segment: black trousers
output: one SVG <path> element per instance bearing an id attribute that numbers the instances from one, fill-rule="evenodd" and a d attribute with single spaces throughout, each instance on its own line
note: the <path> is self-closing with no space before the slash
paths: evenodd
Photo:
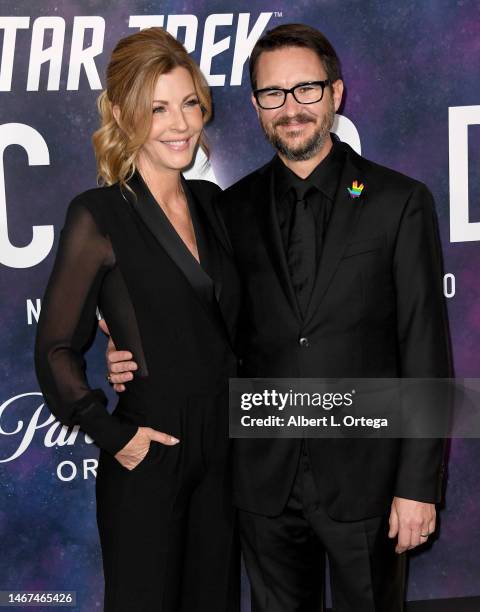
<path id="1" fill-rule="evenodd" d="M 319 501 L 307 453 L 304 444 L 296 477 L 285 510 L 278 516 L 272 518 L 239 510 L 240 532 L 245 563 L 252 590 L 252 612 L 321 612 L 324 608 L 324 586 L 325 552 L 329 560 L 333 608 L 335 612 L 401 612 L 404 608 L 406 554 L 395 554 L 395 542 L 388 538 L 388 515 L 352 522 L 337 522 L 327 514 Z"/>
<path id="2" fill-rule="evenodd" d="M 235 510 L 231 503 L 230 480 L 226 449 L 211 460 L 202 461 L 200 449 L 195 450 L 195 443 L 185 443 L 170 447 L 153 441 L 145 458 L 131 472 L 105 451 L 100 452 L 96 484 L 97 518 L 101 545 L 105 583 L 104 612 L 239 612 L 240 554 L 235 525 Z M 222 438 L 218 438 L 217 448 L 221 447 Z M 188 438 L 188 432 L 184 432 L 184 440 Z"/>

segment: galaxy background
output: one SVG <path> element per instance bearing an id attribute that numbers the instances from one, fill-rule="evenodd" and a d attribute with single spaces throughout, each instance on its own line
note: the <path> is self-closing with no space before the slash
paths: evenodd
<path id="1" fill-rule="evenodd" d="M 9 239 L 16 247 L 30 244 L 33 225 L 55 225 L 55 245 L 47 258 L 34 267 L 19 269 L 0 265 L 0 315 L 1 327 L 0 364 L 0 405 L 5 406 L 0 416 L 0 590 L 71 590 L 77 593 L 76 611 L 87 612 L 102 609 L 103 587 L 100 552 L 95 519 L 94 477 L 83 478 L 82 461 L 97 457 L 97 447 L 86 443 L 81 432 L 74 446 L 44 445 L 48 427 L 39 427 L 25 453 L 10 461 L 42 400 L 33 367 L 34 324 L 27 324 L 26 300 L 41 298 L 51 269 L 67 205 L 75 194 L 95 186 L 95 164 L 90 139 L 98 121 L 95 102 L 100 90 L 92 90 L 83 71 L 78 92 L 66 90 L 73 19 L 80 15 L 101 15 L 105 20 L 104 52 L 95 60 L 102 82 L 110 53 L 118 39 L 136 30 L 128 28 L 129 15 L 194 14 L 198 19 L 197 45 L 192 55 L 199 61 L 205 19 L 211 14 L 233 12 L 233 25 L 217 28 L 216 40 L 231 35 L 230 48 L 212 60 L 212 73 L 226 74 L 225 85 L 212 87 L 216 115 L 207 132 L 212 151 L 212 167 L 219 184 L 224 188 L 265 162 L 274 154 L 260 131 L 251 103 L 246 65 L 241 86 L 229 85 L 238 13 L 250 12 L 250 28 L 261 12 L 273 12 L 268 27 L 290 22 L 304 22 L 319 28 L 332 42 L 342 61 L 347 96 L 341 111 L 359 130 L 363 156 L 424 181 L 434 193 L 440 225 L 446 272 L 456 275 L 456 293 L 448 302 L 456 377 L 480 377 L 480 248 L 477 242 L 449 243 L 449 156 L 448 107 L 480 104 L 480 4 L 474 0 L 401 0 L 329 0 L 222 1 L 188 0 L 173 2 L 44 0 L 40 3 L 3 0 L 1 13 L 5 16 L 30 16 L 30 28 L 17 31 L 11 92 L 0 92 L 0 124 L 19 122 L 38 130 L 48 145 L 51 165 L 29 166 L 25 150 L 18 145 L 6 148 L 4 158 Z M 447 486 L 436 538 L 410 557 L 408 600 L 480 596 L 480 442 L 475 439 L 456 439 L 451 441 Z M 33 21 L 42 15 L 63 17 L 66 25 L 60 91 L 47 91 L 47 68 L 42 67 L 39 91 L 27 91 L 27 77 Z M 480 221 L 479 197 L 480 125 L 469 127 L 470 221 Z M 100 332 L 87 356 L 90 386 L 101 386 L 114 398 L 105 381 L 104 340 Z M 79 468 L 77 477 L 65 483 L 56 476 L 59 462 L 69 460 Z M 39 423 L 45 422 L 50 413 L 43 407 Z M 6 406 L 9 399 L 28 394 Z M 250 609 L 244 596 L 243 611 Z M 4 35 L 0 29 L 0 50 Z"/>

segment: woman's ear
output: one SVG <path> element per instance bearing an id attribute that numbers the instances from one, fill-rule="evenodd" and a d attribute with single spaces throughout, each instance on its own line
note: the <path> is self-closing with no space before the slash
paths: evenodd
<path id="1" fill-rule="evenodd" d="M 120 124 L 120 107 L 116 104 L 112 106 L 112 112 L 114 116 L 116 122 L 119 127 L 121 127 Z"/>

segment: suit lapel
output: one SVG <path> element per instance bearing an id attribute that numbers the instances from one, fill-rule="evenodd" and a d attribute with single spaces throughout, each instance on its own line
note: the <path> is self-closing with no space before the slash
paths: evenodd
<path id="1" fill-rule="evenodd" d="M 288 267 L 277 216 L 274 193 L 274 183 L 273 160 L 261 169 L 258 184 L 253 187 L 254 194 L 256 193 L 254 206 L 257 213 L 262 234 L 269 256 L 287 300 L 296 317 L 301 321 L 301 316 L 291 279 Z"/>
<path id="2" fill-rule="evenodd" d="M 220 256 L 217 243 L 214 237 L 218 237 L 218 230 L 211 210 L 204 198 L 196 195 L 194 184 L 190 185 L 182 176 L 182 185 L 186 195 L 193 224 L 202 267 L 208 274 L 211 280 L 213 280 L 216 300 L 219 301 L 222 289 L 222 276 L 219 263 Z"/>
<path id="3" fill-rule="evenodd" d="M 330 221 L 326 234 L 323 250 L 317 270 L 317 275 L 304 323 L 308 324 L 318 309 L 338 266 L 368 197 L 367 185 L 359 197 L 352 198 L 348 190 L 356 180 L 362 183 L 364 171 L 358 168 L 354 160 L 355 153 L 348 147 L 344 165 L 334 203 Z"/>
<path id="4" fill-rule="evenodd" d="M 229 327 L 229 311 L 222 298 L 223 281 L 225 273 L 222 263 L 222 258 L 230 258 L 231 247 L 228 243 L 226 232 L 215 209 L 215 203 L 211 195 L 211 186 L 205 191 L 205 181 L 198 181 L 192 180 L 188 181 L 182 176 L 182 184 L 188 199 L 191 214 L 199 247 L 203 255 L 202 264 L 208 273 L 214 284 L 215 299 L 213 300 L 212 307 L 218 323 L 223 329 L 233 350 L 234 340 L 234 329 Z"/>
<path id="5" fill-rule="evenodd" d="M 227 233 L 220 216 L 217 211 L 215 197 L 213 198 L 203 197 L 203 187 L 202 183 L 206 181 L 197 180 L 199 181 L 193 180 L 186 181 L 182 175 L 182 185 L 188 189 L 194 198 L 197 204 L 203 211 L 218 241 L 227 252 L 231 252 L 232 248 L 229 242 Z M 221 190 L 218 194 L 222 194 Z"/>

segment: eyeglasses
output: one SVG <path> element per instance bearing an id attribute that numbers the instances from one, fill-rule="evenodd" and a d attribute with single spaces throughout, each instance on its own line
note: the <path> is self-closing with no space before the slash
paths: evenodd
<path id="1" fill-rule="evenodd" d="M 272 109 L 279 108 L 285 104 L 287 94 L 291 93 L 295 100 L 301 104 L 312 104 L 322 100 L 325 88 L 331 83 L 329 79 L 326 80 L 306 82 L 298 84 L 292 88 L 288 89 L 280 88 L 264 88 L 253 91 L 253 94 L 259 106 L 263 109 Z"/>

